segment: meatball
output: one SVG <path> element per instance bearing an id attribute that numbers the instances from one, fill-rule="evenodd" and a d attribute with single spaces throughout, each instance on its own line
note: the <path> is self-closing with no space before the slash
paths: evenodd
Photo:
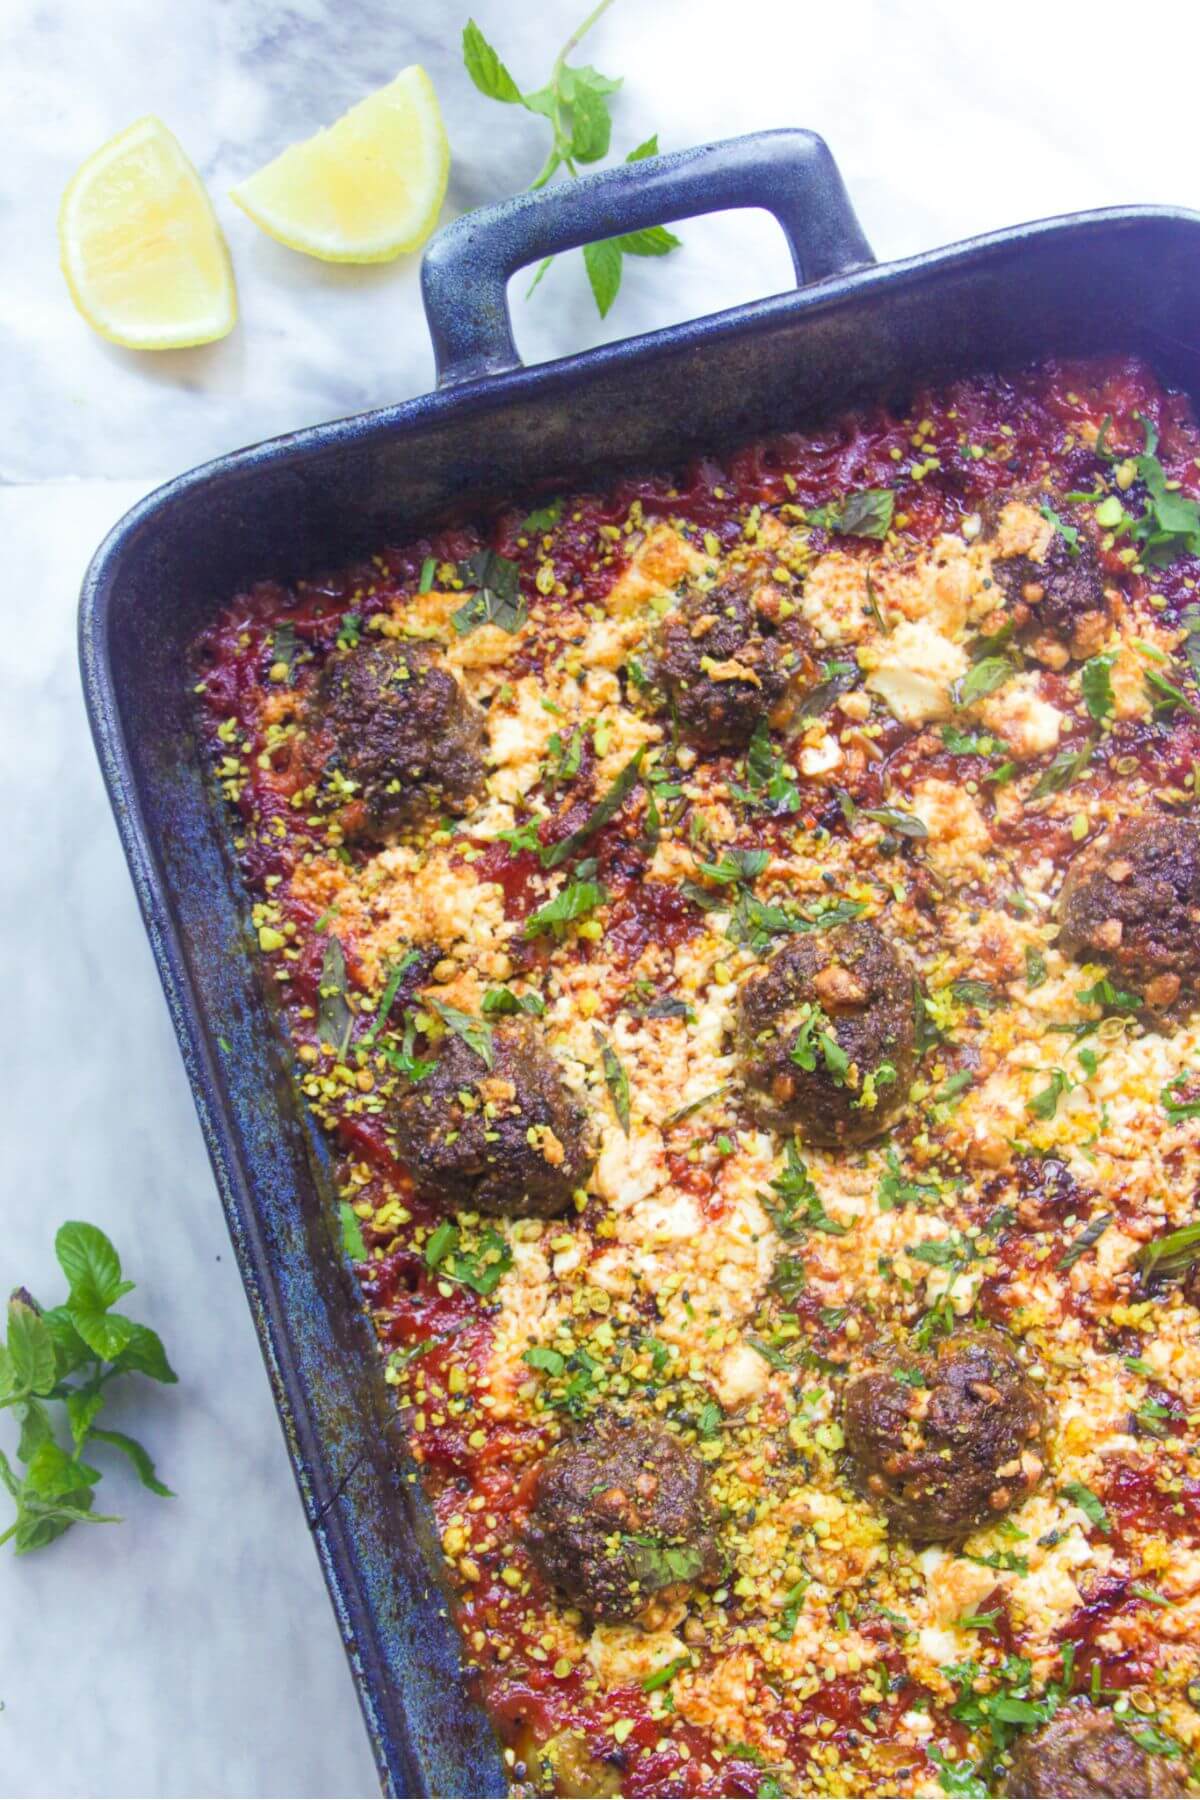
<path id="1" fill-rule="evenodd" d="M 699 749 L 711 753 L 741 751 L 747 747 L 760 721 L 784 723 L 789 695 L 812 680 L 813 669 L 800 616 L 770 583 L 755 584 L 748 578 L 738 578 L 710 591 L 691 592 L 660 626 L 654 657 L 655 678 L 667 696 L 684 736 Z"/>
<path id="2" fill-rule="evenodd" d="M 334 655 L 325 666 L 318 685 L 317 715 L 333 741 L 333 765 L 356 789 L 353 825 L 356 834 L 379 836 L 443 810 L 461 812 L 483 785 L 482 718 L 451 673 L 438 666 L 428 646 L 411 640 L 383 638 Z"/>
<path id="3" fill-rule="evenodd" d="M 409 1167 L 418 1191 L 436 1202 L 448 1213 L 467 1209 L 493 1215 L 550 1217 L 563 1212 L 592 1169 L 594 1158 L 586 1111 L 567 1085 L 557 1061 L 531 1026 L 515 1023 L 497 1028 L 492 1035 L 492 1067 L 458 1034 L 449 1035 L 439 1044 L 433 1069 L 421 1081 L 410 1083 L 394 1106 L 394 1127 L 399 1154 Z"/>
<path id="4" fill-rule="evenodd" d="M 1037 1487 L 1043 1472 L 1041 1445 L 1044 1423 L 1043 1402 L 1010 1344 L 999 1333 L 963 1331 L 946 1336 L 932 1354 L 894 1354 L 891 1360 L 858 1376 L 848 1385 L 843 1402 L 843 1430 L 857 1485 L 914 1543 L 953 1542 L 1024 1501 Z"/>
<path id="5" fill-rule="evenodd" d="M 1182 1757 L 1177 1760 L 1143 1750 L 1111 1714 L 1084 1702 L 1075 1702 L 1061 1709 L 1047 1724 L 1017 1742 L 1003 1792 L 1030 1800 L 1051 1797 L 1068 1800 L 1133 1800 L 1137 1797 L 1162 1800 L 1187 1793 L 1186 1765 Z"/>
<path id="6" fill-rule="evenodd" d="M 1066 649 L 1052 650 L 1042 660 L 1064 664 L 1070 655 L 1086 657 L 1098 649 L 1107 628 L 1108 608 L 1104 578 L 1087 525 L 1070 517 L 1070 510 L 1061 500 L 1051 508 L 1067 527 L 1065 532 L 1048 520 L 1040 509 L 1047 504 L 1045 496 L 1039 495 L 1026 499 L 1009 500 L 1000 510 L 991 544 L 992 577 L 1009 604 L 1016 627 L 1035 640 L 1045 638 Z"/>
<path id="7" fill-rule="evenodd" d="M 1193 822 L 1163 814 L 1153 814 L 1117 826 L 1101 843 L 1080 854 L 1069 870 L 1059 899 L 1060 947 L 1074 958 L 1106 962 L 1121 985 L 1130 984 L 1150 1012 L 1164 1012 L 1181 999 L 1194 998 L 1200 969 L 1200 829 Z"/>
<path id="8" fill-rule="evenodd" d="M 535 1495 L 525 1535 L 530 1554 L 543 1576 L 584 1612 L 596 1620 L 631 1619 L 643 1613 L 654 1596 L 673 1598 L 691 1583 L 715 1583 L 725 1568 L 717 1542 L 705 1468 L 696 1453 L 660 1425 L 627 1425 L 614 1421 L 568 1440 L 545 1459 L 538 1474 Z"/>
<path id="9" fill-rule="evenodd" d="M 737 1034 L 747 1095 L 757 1118 L 768 1127 L 797 1130 L 813 1144 L 840 1147 L 867 1142 L 885 1130 L 906 1104 L 916 1065 L 913 979 L 892 946 L 873 923 L 859 921 L 793 939 L 773 957 L 764 971 L 743 986 L 739 1001 Z"/>

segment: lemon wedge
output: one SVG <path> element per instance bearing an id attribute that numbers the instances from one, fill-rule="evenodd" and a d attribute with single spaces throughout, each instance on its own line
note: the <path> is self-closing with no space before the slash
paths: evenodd
<path id="1" fill-rule="evenodd" d="M 110 140 L 83 163 L 67 187 L 59 210 L 61 264 L 75 305 L 90 325 L 105 338 L 131 349 L 156 350 L 199 345 L 227 335 L 237 319 L 236 292 L 227 248 L 203 184 L 175 137 L 157 118 L 147 115 Z"/>
<path id="2" fill-rule="evenodd" d="M 424 69 L 414 64 L 344 113 L 332 126 L 292 146 L 232 190 L 232 197 L 265 232 L 292 248 L 324 260 L 362 263 L 383 262 L 423 244 L 435 225 L 449 178 L 449 148 L 436 93 Z"/>

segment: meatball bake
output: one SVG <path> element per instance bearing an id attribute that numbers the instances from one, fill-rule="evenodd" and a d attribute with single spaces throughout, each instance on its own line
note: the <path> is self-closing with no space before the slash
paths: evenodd
<path id="1" fill-rule="evenodd" d="M 309 1113 L 335 1158 L 339 1239 L 355 1265 L 407 1443 L 437 1525 L 465 1664 L 495 1723 L 517 1795 L 1200 1794 L 1200 686 L 1200 437 L 1186 403 L 1139 364 L 1112 358 L 980 379 L 596 491 L 540 495 L 437 530 L 325 579 L 249 588 L 197 644 L 192 680 L 247 897 L 250 927 Z"/>

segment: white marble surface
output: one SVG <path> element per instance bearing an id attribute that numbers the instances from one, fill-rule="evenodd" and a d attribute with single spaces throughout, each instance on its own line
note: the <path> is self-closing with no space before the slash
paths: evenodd
<path id="1" fill-rule="evenodd" d="M 84 1533 L 22 1563 L 0 1556 L 0 1794 L 355 1794 L 373 1791 L 374 1776 L 333 1622 L 305 1531 L 196 1125 L 87 739 L 74 662 L 74 598 L 88 553 L 120 511 L 153 482 L 234 444 L 422 391 L 432 378 L 413 261 L 362 272 L 320 266 L 268 242 L 223 196 L 232 180 L 414 59 L 426 63 L 441 93 L 456 159 L 446 215 L 522 186 L 539 163 L 539 123 L 476 97 L 457 63 L 466 0 L 72 0 L 0 0 L 0 337 L 0 528 L 8 614 L 0 641 L 0 731 L 8 849 L 0 902 L 0 990 L 9 1002 L 0 1116 L 7 1167 L 0 1279 L 54 1291 L 51 1239 L 60 1219 L 84 1214 L 107 1227 L 125 1252 L 145 1316 L 166 1335 L 182 1385 L 142 1399 L 137 1422 L 180 1498 L 161 1503 L 113 1475 L 124 1526 Z M 620 0 L 589 46 L 589 60 L 627 77 L 614 140 L 622 152 L 656 128 L 668 148 L 767 125 L 811 125 L 831 141 L 877 253 L 891 257 L 1011 221 L 1084 206 L 1142 200 L 1200 206 L 1194 123 L 1195 8 L 1152 0 L 1121 19 L 1095 4 L 962 5 L 954 0 L 849 0 L 825 10 L 769 0 Z M 55 265 L 54 206 L 73 165 L 107 136 L 147 110 L 171 123 L 211 184 L 235 256 L 243 319 L 234 337 L 210 349 L 141 360 L 92 338 L 72 311 Z M 755 216 L 693 224 L 677 257 L 635 265 L 607 325 L 597 322 L 576 259 L 555 269 L 530 305 L 516 302 L 518 336 L 530 356 L 548 356 L 783 287 L 789 264 L 771 221 Z M 475 10 L 520 79 L 539 82 L 585 0 L 475 0 Z"/>

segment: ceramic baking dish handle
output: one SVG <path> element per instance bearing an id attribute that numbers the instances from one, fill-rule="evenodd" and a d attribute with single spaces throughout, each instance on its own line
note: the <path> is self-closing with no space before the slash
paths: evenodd
<path id="1" fill-rule="evenodd" d="M 519 368 L 507 300 L 507 281 L 516 271 L 542 258 L 592 242 L 707 213 L 742 208 L 764 208 L 776 217 L 788 240 L 798 284 L 822 280 L 874 261 L 830 152 L 820 136 L 801 130 L 774 130 L 626 164 L 469 212 L 441 231 L 427 248 L 422 267 L 423 298 L 435 353 L 439 388 Z"/>

